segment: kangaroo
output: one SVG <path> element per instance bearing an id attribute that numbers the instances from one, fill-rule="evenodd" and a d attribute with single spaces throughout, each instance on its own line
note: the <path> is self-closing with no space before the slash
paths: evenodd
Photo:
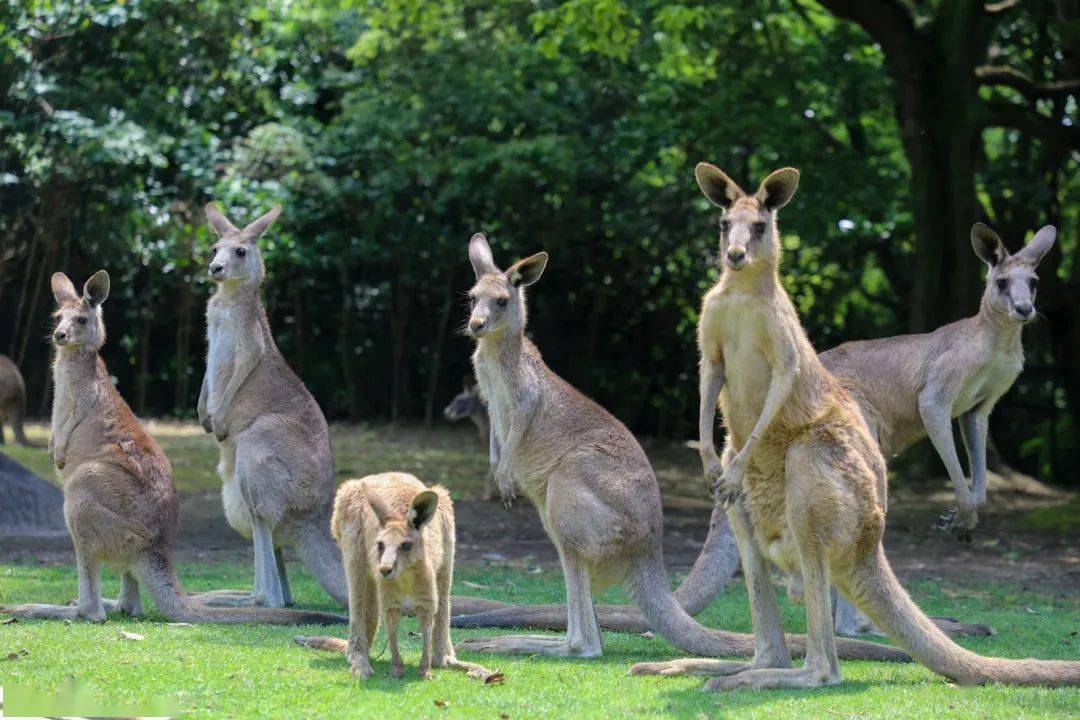
<path id="1" fill-rule="evenodd" d="M 470 242 L 469 255 L 477 280 L 469 295 L 473 305 L 467 331 L 477 340 L 472 362 L 491 417 L 490 458 L 498 488 L 506 499 L 521 491 L 537 508 L 562 564 L 567 591 L 566 636 L 522 635 L 464 639 L 458 646 L 480 651 L 582 657 L 601 656 L 603 647 L 591 594 L 620 581 L 656 631 L 678 648 L 700 655 L 751 654 L 753 646 L 749 636 L 707 629 L 685 612 L 670 589 L 662 549 L 662 511 L 657 480 L 643 450 L 626 427 L 591 399 L 584 396 L 546 366 L 536 346 L 524 334 L 526 315 L 524 288 L 540 280 L 549 256 L 542 252 L 515 263 L 505 273 L 496 266 L 485 236 L 477 233 Z M 841 641 L 846 657 L 899 660 L 907 656 L 893 648 L 859 641 Z M 458 617 L 458 626 L 483 625 Z M 512 623 L 512 611 L 505 611 L 504 620 Z"/>
<path id="2" fill-rule="evenodd" d="M 6 418 L 10 422 L 16 442 L 27 447 L 41 447 L 40 444 L 30 441 L 26 436 L 23 425 L 26 411 L 26 397 L 25 384 L 22 376 L 17 367 L 11 359 L 4 355 L 0 354 L 0 444 L 4 444 L 3 422 Z"/>
<path id="3" fill-rule="evenodd" d="M 1040 229 L 1025 248 L 1010 256 L 999 236 L 986 226 L 976 222 L 970 233 L 975 254 L 988 266 L 986 285 L 977 314 L 927 333 L 845 343 L 820 355 L 821 361 L 859 403 L 863 417 L 887 458 L 898 454 L 927 434 L 945 466 L 956 493 L 957 506 L 942 518 L 941 528 L 954 531 L 959 540 L 970 542 L 977 519 L 977 508 L 986 504 L 986 443 L 989 417 L 993 407 L 1015 382 L 1023 367 L 1022 327 L 1036 316 L 1034 303 L 1038 284 L 1036 267 L 1055 242 L 1056 228 L 1048 225 Z M 954 418 L 960 418 L 960 427 L 973 481 L 970 489 L 957 455 L 952 426 Z"/>
<path id="4" fill-rule="evenodd" d="M 106 339 L 102 308 L 110 289 L 109 275 L 103 269 L 86 281 L 81 298 L 67 276 L 58 272 L 52 276 L 51 285 L 58 307 L 53 338 L 55 357 L 53 365 L 54 397 L 49 451 L 63 483 L 65 520 L 75 547 L 78 575 L 77 606 L 30 604 L 1 607 L 0 611 L 28 618 L 103 621 L 108 610 L 135 616 L 143 615 L 139 587 L 145 587 L 163 615 L 173 621 L 219 623 L 328 624 L 344 623 L 345 617 L 325 613 L 270 609 L 209 608 L 184 593 L 173 562 L 172 543 L 177 530 L 179 505 L 170 463 L 154 439 L 141 426 L 113 384 L 99 352 Z M 107 564 L 122 573 L 119 600 L 103 600 L 99 585 L 100 565 Z"/>
<path id="5" fill-rule="evenodd" d="M 335 499 L 332 527 L 344 559 L 348 581 L 351 637 L 348 641 L 331 637 L 295 637 L 296 644 L 347 653 L 353 673 L 363 678 L 371 677 L 370 652 L 381 614 L 387 628 L 391 657 L 391 677 L 400 678 L 405 673 L 398 642 L 399 620 L 404 613 L 418 616 L 423 645 L 418 674 L 423 679 L 431 678 L 431 668 L 452 667 L 488 681 L 496 680 L 496 674 L 477 664 L 458 661 L 450 637 L 450 593 L 454 565 L 455 527 L 453 505 L 448 492 L 441 485 L 429 488 L 409 473 L 387 472 L 342 484 Z"/>
<path id="6" fill-rule="evenodd" d="M 258 241 L 281 212 L 280 204 L 240 231 L 211 203 L 206 208 L 207 219 L 218 238 L 208 272 L 218 289 L 207 305 L 208 350 L 207 365 L 198 402 L 198 417 L 205 430 L 214 434 L 221 450 L 218 471 L 223 481 L 222 496 L 227 521 L 237 532 L 253 541 L 255 574 L 254 594 L 224 591 L 202 599 L 218 604 L 255 604 L 279 607 L 292 604 L 281 548 L 296 545 L 306 566 L 336 602 L 346 603 L 345 579 L 339 551 L 330 535 L 329 526 L 335 484 L 328 425 L 317 403 L 283 358 L 276 345 L 258 292 L 266 274 Z"/>
<path id="7" fill-rule="evenodd" d="M 830 582 L 902 647 L 928 668 L 960 684 L 1001 683 L 1051 686 L 1080 684 L 1080 662 L 989 659 L 955 645 L 915 604 L 893 574 L 882 545 L 887 499 L 885 461 L 853 398 L 822 365 L 805 334 L 779 276 L 780 246 L 776 212 L 795 194 L 799 172 L 789 167 L 770 174 L 752 197 L 712 164 L 702 163 L 696 167 L 697 180 L 706 196 L 723 210 L 719 234 L 723 267 L 719 282 L 705 296 L 698 329 L 703 395 L 718 393 L 728 436 L 728 459 L 718 468 L 717 494 L 729 504 L 729 518 L 739 543 L 754 625 L 756 652 L 751 663 L 691 660 L 633 665 L 631 674 L 711 674 L 705 689 L 817 687 L 841 682 L 830 595 Z M 792 668 L 769 575 L 769 562 L 803 578 L 808 629 L 806 660 L 801 668 Z M 710 423 L 701 445 L 712 447 Z"/>
<path id="8" fill-rule="evenodd" d="M 489 426 L 487 409 L 472 376 L 465 376 L 462 391 L 453 398 L 443 411 L 444 417 L 452 423 L 467 418 L 473 422 L 477 429 L 480 437 L 481 443 L 486 446 L 489 438 Z M 494 500 L 500 497 L 490 474 L 486 478 L 483 498 L 487 500 Z"/>

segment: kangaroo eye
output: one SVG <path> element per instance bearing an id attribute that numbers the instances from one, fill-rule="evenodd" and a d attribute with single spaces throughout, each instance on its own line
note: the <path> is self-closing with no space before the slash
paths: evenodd
<path id="1" fill-rule="evenodd" d="M 245 256 L 247 252 L 245 248 L 241 247 L 237 247 L 235 251 L 236 256 L 241 258 Z"/>
<path id="2" fill-rule="evenodd" d="M 413 547 L 413 542 L 403 542 L 400 547 L 403 552 L 409 552 Z"/>
<path id="3" fill-rule="evenodd" d="M 82 316 L 81 316 L 77 318 L 77 320 L 78 324 L 82 325 L 86 325 L 87 323 L 87 318 Z"/>
<path id="4" fill-rule="evenodd" d="M 725 219 L 720 221 L 720 229 L 723 234 L 729 231 L 730 225 L 730 221 Z"/>
<path id="5" fill-rule="evenodd" d="M 377 550 L 380 554 L 384 552 L 385 548 L 385 547 L 384 543 L 380 541 L 381 542 L 377 542 Z"/>
<path id="6" fill-rule="evenodd" d="M 1005 279 L 1000 279 L 996 281 L 996 285 L 999 291 L 1003 292 L 1007 289 L 1008 285 L 1008 281 Z"/>
<path id="7" fill-rule="evenodd" d="M 506 298 L 499 298 L 497 301 L 497 305 L 500 307 L 506 307 L 508 304 L 508 299 Z"/>
<path id="8" fill-rule="evenodd" d="M 754 234 L 759 236 L 763 235 L 766 229 L 766 223 L 762 222 L 756 222 L 753 226 L 753 230 Z"/>

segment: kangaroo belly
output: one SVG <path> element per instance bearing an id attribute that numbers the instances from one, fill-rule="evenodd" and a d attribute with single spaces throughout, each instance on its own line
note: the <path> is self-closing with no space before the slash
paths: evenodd
<path id="1" fill-rule="evenodd" d="M 224 480 L 222 488 L 222 497 L 225 514 L 228 524 L 243 537 L 250 539 L 252 534 L 251 516 L 241 492 L 238 481 L 233 477 Z"/>

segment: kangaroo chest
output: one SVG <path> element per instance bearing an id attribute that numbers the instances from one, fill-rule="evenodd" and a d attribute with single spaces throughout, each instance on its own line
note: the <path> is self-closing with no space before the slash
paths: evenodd
<path id="1" fill-rule="evenodd" d="M 208 351 L 207 366 L 207 379 L 209 396 L 212 408 L 223 391 L 232 373 L 238 342 L 238 329 L 235 318 L 236 313 L 233 308 L 219 304 L 210 304 L 207 310 Z"/>
<path id="2" fill-rule="evenodd" d="M 508 379 L 497 361 L 483 356 L 477 356 L 474 363 L 478 383 L 487 402 L 488 414 L 492 429 L 501 447 L 505 446 L 506 436 L 508 431 L 513 410 L 513 397 L 512 388 Z"/>
<path id="3" fill-rule="evenodd" d="M 768 318 L 762 310 L 760 298 L 744 293 L 726 293 L 710 302 L 703 330 L 706 343 L 714 343 L 722 353 L 725 371 L 725 381 L 720 398 L 726 425 L 740 438 L 748 437 L 761 413 L 772 377 L 773 352 L 768 336 Z"/>
<path id="4" fill-rule="evenodd" d="M 1022 370 L 1022 353 L 1009 353 L 999 355 L 981 366 L 966 379 L 953 405 L 952 416 L 956 417 L 968 412 L 982 403 L 999 397 L 1009 389 Z"/>

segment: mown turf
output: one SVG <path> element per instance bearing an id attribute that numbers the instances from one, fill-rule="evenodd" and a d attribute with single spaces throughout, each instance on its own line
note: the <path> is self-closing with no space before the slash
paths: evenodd
<path id="1" fill-rule="evenodd" d="M 112 615 L 102 626 L 34 620 L 0 625 L 0 683 L 7 691 L 7 713 L 12 714 L 12 688 L 28 688 L 49 695 L 78 688 L 83 700 L 118 713 L 126 708 L 171 709 L 187 717 L 282 718 L 604 718 L 636 717 L 855 718 L 1066 718 L 1080 713 L 1080 690 L 992 687 L 958 689 L 920 666 L 845 662 L 843 685 L 814 691 L 701 693 L 701 680 L 627 677 L 630 663 L 679 656 L 662 640 L 607 632 L 605 657 L 593 661 L 464 655 L 506 673 L 506 683 L 486 686 L 447 669 L 437 671 L 432 681 L 415 679 L 420 639 L 410 634 L 403 639 L 408 673 L 404 680 L 388 679 L 388 652 L 374 662 L 376 676 L 364 682 L 350 676 L 344 657 L 297 647 L 290 642 L 297 629 L 245 626 L 168 626 L 153 612 L 148 620 L 137 621 Z M 936 585 L 920 584 L 915 595 L 927 610 L 991 623 L 999 632 L 998 637 L 964 640 L 963 645 L 982 653 L 1004 656 L 1080 659 L 1080 601 L 1050 598 L 997 585 L 941 593 Z M 459 568 L 456 591 L 522 602 L 556 601 L 562 598 L 561 577 L 554 571 L 533 572 L 529 567 L 468 566 Z M 70 568 L 0 564 L 0 602 L 64 602 L 75 593 L 74 571 Z M 188 588 L 243 587 L 250 579 L 250 566 L 242 563 L 186 566 L 183 573 Z M 707 625 L 749 631 L 745 592 L 735 585 L 700 617 Z M 294 590 L 300 606 L 334 610 L 327 597 L 298 566 L 290 564 Z M 786 627 L 803 630 L 802 609 L 782 601 Z M 117 578 L 106 575 L 105 593 L 117 592 Z M 145 636 L 141 641 L 122 638 L 121 629 Z M 487 631 L 454 631 L 455 639 Z M 328 632 L 344 636 L 345 627 L 330 628 Z M 319 628 L 303 628 L 303 633 L 323 633 Z M 376 648 L 385 649 L 381 630 Z"/>

